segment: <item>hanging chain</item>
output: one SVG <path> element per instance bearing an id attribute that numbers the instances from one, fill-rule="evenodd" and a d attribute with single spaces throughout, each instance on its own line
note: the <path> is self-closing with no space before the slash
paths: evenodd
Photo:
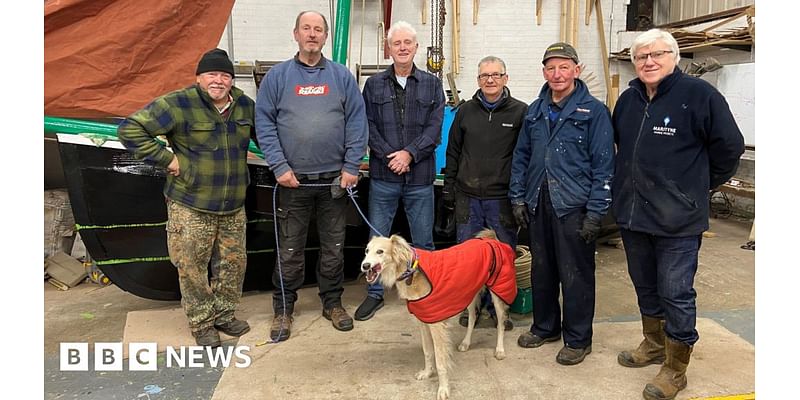
<path id="1" fill-rule="evenodd" d="M 443 31 L 445 23 L 445 18 L 446 12 L 444 4 L 444 0 L 431 0 L 431 46 L 427 47 L 427 70 L 441 79 L 444 62 L 443 51 Z"/>

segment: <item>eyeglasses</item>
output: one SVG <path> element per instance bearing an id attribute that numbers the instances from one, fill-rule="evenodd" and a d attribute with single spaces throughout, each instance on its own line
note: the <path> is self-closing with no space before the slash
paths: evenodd
<path id="1" fill-rule="evenodd" d="M 478 75 L 478 79 L 481 81 L 487 81 L 490 76 L 493 80 L 498 80 L 506 75 L 506 73 L 495 73 L 487 74 L 489 73 L 486 73 Z"/>
<path id="2" fill-rule="evenodd" d="M 666 54 L 671 53 L 675 53 L 670 50 L 659 50 L 648 53 L 638 54 L 634 56 L 635 63 L 642 63 L 646 61 L 649 56 L 655 61 L 659 60 Z"/>

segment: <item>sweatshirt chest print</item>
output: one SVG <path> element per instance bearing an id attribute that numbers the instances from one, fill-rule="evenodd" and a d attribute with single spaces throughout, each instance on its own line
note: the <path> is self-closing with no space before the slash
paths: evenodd
<path id="1" fill-rule="evenodd" d="M 329 87 L 326 83 L 322 85 L 295 85 L 295 92 L 297 96 L 324 96 L 328 95 L 329 91 Z"/>
<path id="2" fill-rule="evenodd" d="M 676 133 L 676 128 L 670 127 L 669 125 L 671 121 L 670 117 L 666 116 L 663 120 L 663 126 L 653 126 L 653 133 L 657 135 L 668 136 L 674 136 Z"/>

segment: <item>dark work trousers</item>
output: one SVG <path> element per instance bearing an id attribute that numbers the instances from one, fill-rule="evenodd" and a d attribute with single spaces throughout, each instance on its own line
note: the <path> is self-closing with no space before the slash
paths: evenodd
<path id="1" fill-rule="evenodd" d="M 582 226 L 585 210 L 578 210 L 558 218 L 553 207 L 546 185 L 540 192 L 538 205 L 530 221 L 529 228 L 530 248 L 533 260 L 531 275 L 532 285 L 533 321 L 531 332 L 539 337 L 548 338 L 563 334 L 564 344 L 572 348 L 584 348 L 592 343 L 592 325 L 595 303 L 595 243 L 586 244 L 578 232 Z M 563 321 L 559 302 L 559 285 L 563 299 Z"/>
<path id="2" fill-rule="evenodd" d="M 455 196 L 456 202 L 455 207 L 457 235 L 457 242 L 461 243 L 473 237 L 483 229 L 489 228 L 494 230 L 499 241 L 508 244 L 512 249 L 516 249 L 517 238 L 516 225 L 511 208 L 511 204 L 509 198 L 497 199 L 483 199 L 470 197 L 457 190 Z M 478 309 L 486 309 L 492 316 L 497 315 L 488 290 L 482 296 Z"/>
<path id="3" fill-rule="evenodd" d="M 284 300 L 281 295 L 281 275 L 285 299 L 286 314 L 292 315 L 297 295 L 297 290 L 303 285 L 305 270 L 305 251 L 308 229 L 312 215 L 316 217 L 320 248 L 316 270 L 320 297 L 324 308 L 330 308 L 336 305 L 341 305 L 341 296 L 343 292 L 343 279 L 345 227 L 345 210 L 348 200 L 345 195 L 337 199 L 332 198 L 330 186 L 314 187 L 302 187 L 296 188 L 279 187 L 278 192 L 278 209 L 275 214 L 279 225 L 280 267 L 276 264 L 272 279 L 275 289 L 273 295 L 273 309 L 276 314 L 283 313 Z M 333 179 L 305 180 L 300 179 L 300 183 L 329 184 Z"/>
<path id="4" fill-rule="evenodd" d="M 698 267 L 698 255 L 703 235 L 695 235 L 684 237 L 664 237 L 622 229 L 620 229 L 626 254 L 629 274 L 634 285 L 641 314 L 665 320 L 665 334 L 671 338 L 688 345 L 694 345 L 700 337 L 696 329 L 696 292 L 693 287 L 694 278 Z"/>

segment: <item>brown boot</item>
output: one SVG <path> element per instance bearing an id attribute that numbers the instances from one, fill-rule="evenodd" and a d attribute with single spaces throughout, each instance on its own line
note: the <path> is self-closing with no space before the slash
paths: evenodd
<path id="1" fill-rule="evenodd" d="M 649 383 L 646 386 L 643 392 L 644 398 L 648 400 L 669 400 L 674 399 L 678 392 L 684 389 L 687 385 L 686 370 L 688 366 L 693 347 L 680 342 L 675 341 L 670 338 L 666 338 L 666 357 L 665 361 L 656 377 Z"/>
<path id="2" fill-rule="evenodd" d="M 270 337 L 272 341 L 276 343 L 287 340 L 289 338 L 291 331 L 291 325 L 293 321 L 293 317 L 290 315 L 279 314 L 275 314 L 271 325 L 270 332 Z"/>
<path id="3" fill-rule="evenodd" d="M 326 319 L 331 320 L 334 328 L 341 331 L 348 331 L 353 329 L 353 319 L 349 316 L 344 308 L 340 305 L 336 305 L 328 309 L 324 309 L 322 314 Z"/>
<path id="4" fill-rule="evenodd" d="M 642 322 L 644 339 L 640 344 L 637 349 L 630 351 L 623 351 L 618 354 L 618 363 L 626 367 L 638 368 L 653 364 L 661 364 L 665 359 L 665 347 L 664 320 L 648 316 L 642 315 Z"/>

